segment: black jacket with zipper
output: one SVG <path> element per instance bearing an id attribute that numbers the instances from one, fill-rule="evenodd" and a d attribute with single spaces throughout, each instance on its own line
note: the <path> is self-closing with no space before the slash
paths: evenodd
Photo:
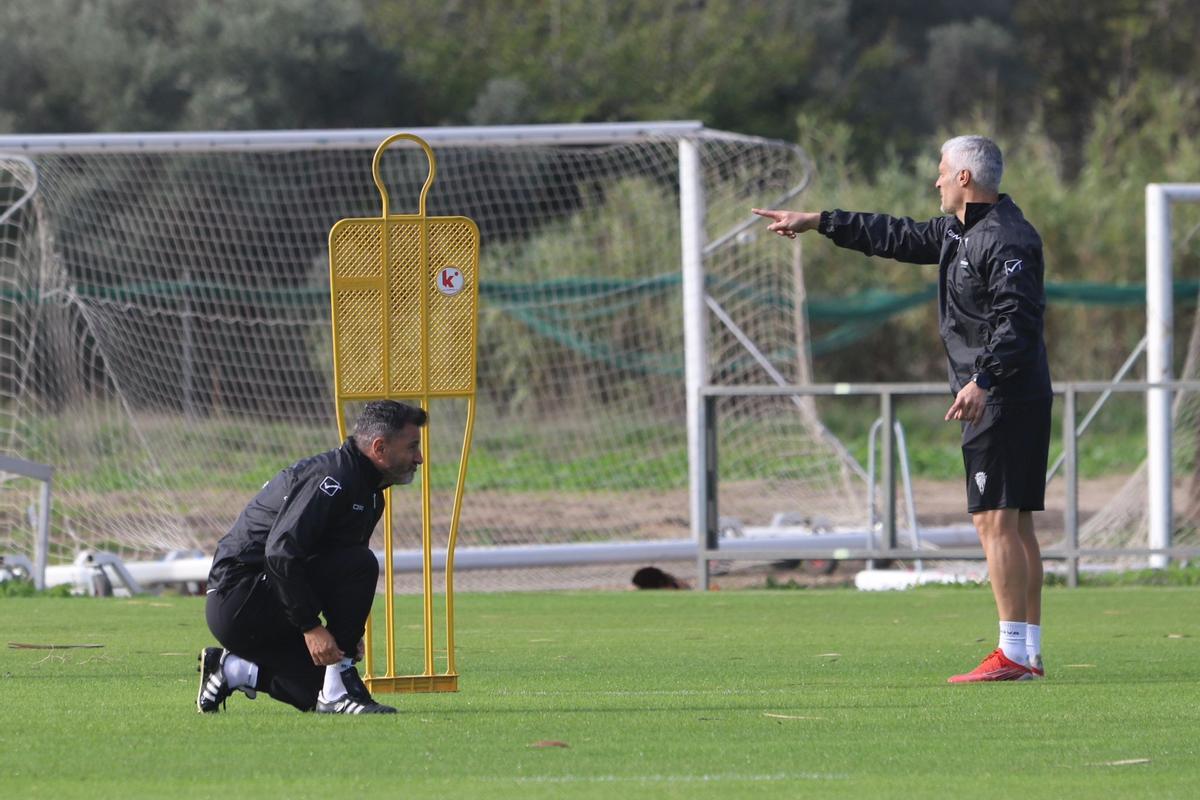
<path id="1" fill-rule="evenodd" d="M 991 382 L 988 403 L 1009 403 L 1045 399 L 1052 394 L 1043 330 L 1045 305 L 1043 256 L 1040 236 L 1007 194 L 994 204 L 969 203 L 964 224 L 952 215 L 921 222 L 886 215 L 835 210 L 822 212 L 818 230 L 839 246 L 915 264 L 939 264 L 939 328 L 945 346 L 951 390 L 956 394 L 977 373 L 985 373 Z"/>
<path id="2" fill-rule="evenodd" d="M 333 549 L 366 545 L 384 510 L 384 497 L 380 488 L 381 474 L 350 437 L 338 448 L 300 461 L 284 469 L 264 485 L 239 516 L 228 533 L 219 541 L 208 581 L 209 592 L 265 574 L 268 583 L 277 594 L 290 621 L 300 630 L 308 630 L 320 624 L 320 602 L 308 580 L 307 561 Z"/>

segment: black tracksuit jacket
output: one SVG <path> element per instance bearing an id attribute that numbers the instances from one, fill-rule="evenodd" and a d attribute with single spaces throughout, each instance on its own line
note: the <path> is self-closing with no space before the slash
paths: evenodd
<path id="1" fill-rule="evenodd" d="M 977 373 L 987 373 L 991 380 L 988 403 L 1010 403 L 1044 399 L 1052 395 L 1043 328 L 1045 306 L 1043 254 L 1040 236 L 1007 194 L 994 204 L 967 204 L 965 225 L 954 216 L 942 216 L 923 222 L 885 215 L 837 210 L 822 212 L 818 230 L 839 246 L 915 264 L 939 264 L 939 326 L 948 359 L 949 382 L 955 395 Z"/>
<path id="2" fill-rule="evenodd" d="M 319 625 L 320 602 L 308 579 L 306 561 L 332 549 L 366 545 L 385 508 L 379 471 L 349 437 L 341 447 L 300 461 L 284 469 L 271 479 L 244 509 L 228 533 L 219 542 L 207 584 L 210 591 L 265 573 L 292 623 L 303 632 Z"/>

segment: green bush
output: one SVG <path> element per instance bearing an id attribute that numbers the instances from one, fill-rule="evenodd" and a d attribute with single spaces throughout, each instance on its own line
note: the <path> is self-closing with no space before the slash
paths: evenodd
<path id="1" fill-rule="evenodd" d="M 35 597 L 71 597 L 71 587 L 65 583 L 42 590 L 37 590 L 33 582 L 25 579 L 0 580 L 0 598 Z"/>

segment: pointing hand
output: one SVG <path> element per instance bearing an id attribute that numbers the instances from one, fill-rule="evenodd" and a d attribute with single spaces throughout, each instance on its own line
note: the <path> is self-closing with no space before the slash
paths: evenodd
<path id="1" fill-rule="evenodd" d="M 820 213 L 763 209 L 753 208 L 752 213 L 772 220 L 767 230 L 789 238 L 795 238 L 796 234 L 816 229 L 820 221 Z"/>

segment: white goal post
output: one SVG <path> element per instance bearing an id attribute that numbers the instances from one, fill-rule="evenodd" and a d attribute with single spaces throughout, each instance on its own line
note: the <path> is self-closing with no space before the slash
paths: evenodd
<path id="1" fill-rule="evenodd" d="M 1146 224 L 1147 361 L 1147 381 L 1153 383 L 1169 382 L 1173 376 L 1173 325 L 1172 206 L 1177 203 L 1200 203 L 1200 184 L 1153 184 L 1146 185 L 1145 196 Z M 1174 522 L 1173 504 L 1172 393 L 1167 389 L 1150 389 L 1147 393 L 1147 471 L 1149 524 L 1148 545 L 1152 550 L 1171 547 Z M 1167 566 L 1167 555 L 1151 555 L 1150 565 L 1159 568 Z"/>

